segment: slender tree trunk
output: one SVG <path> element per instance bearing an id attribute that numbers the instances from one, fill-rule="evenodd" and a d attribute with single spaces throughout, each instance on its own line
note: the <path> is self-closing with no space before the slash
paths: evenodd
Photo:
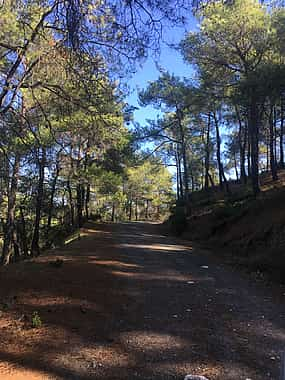
<path id="1" fill-rule="evenodd" d="M 180 153 L 178 150 L 178 168 L 179 180 L 180 196 L 179 198 L 183 199 L 184 197 L 183 180 L 182 175 L 181 164 L 181 160 Z"/>
<path id="2" fill-rule="evenodd" d="M 277 171 L 277 162 L 278 164 L 277 157 L 277 120 L 276 107 L 274 104 L 273 109 L 273 119 L 274 137 L 274 155 L 276 171 Z"/>
<path id="3" fill-rule="evenodd" d="M 132 219 L 132 199 L 130 199 L 129 206 L 129 221 L 133 220 Z"/>
<path id="4" fill-rule="evenodd" d="M 77 227 L 80 228 L 83 226 L 83 210 L 84 204 L 83 206 L 84 198 L 84 190 L 83 185 L 81 182 L 80 174 L 81 154 L 81 142 L 80 140 L 78 144 L 77 161 L 76 167 L 77 171 L 77 174 L 79 177 L 77 181 L 76 192 L 76 199 L 77 219 Z"/>
<path id="5" fill-rule="evenodd" d="M 251 146 L 250 139 L 250 135 L 248 132 L 248 140 L 247 159 L 248 173 L 248 177 L 252 178 L 251 177 Z"/>
<path id="6" fill-rule="evenodd" d="M 278 179 L 277 172 L 276 161 L 274 152 L 274 106 L 271 106 L 270 114 L 269 119 L 269 138 L 270 158 L 270 168 L 273 181 L 275 181 Z"/>
<path id="7" fill-rule="evenodd" d="M 192 169 L 190 174 L 191 182 L 191 191 L 194 192 L 195 190 L 195 184 L 194 177 Z"/>
<path id="8" fill-rule="evenodd" d="M 180 197 L 180 180 L 179 175 L 180 175 L 179 171 L 179 167 L 180 163 L 179 164 L 178 154 L 176 150 L 175 155 L 176 171 L 176 198 L 179 199 Z"/>
<path id="9" fill-rule="evenodd" d="M 47 238 L 51 226 L 53 210 L 54 210 L 54 198 L 56 190 L 57 180 L 59 175 L 60 169 L 59 161 L 57 158 L 56 166 L 55 170 L 53 174 L 53 178 L 51 190 L 49 205 L 48 213 L 47 228 Z"/>
<path id="10" fill-rule="evenodd" d="M 213 187 L 213 189 L 215 185 L 212 177 L 210 173 L 211 172 L 208 172 L 208 176 L 211 184 L 211 187 Z"/>
<path id="11" fill-rule="evenodd" d="M 239 180 L 239 176 L 238 169 L 237 165 L 236 152 L 234 152 L 234 164 L 236 179 L 237 183 Z"/>
<path id="12" fill-rule="evenodd" d="M 75 201 L 73 198 L 72 187 L 71 182 L 72 176 L 74 173 L 74 169 L 73 150 L 74 150 L 73 145 L 71 145 L 70 150 L 70 170 L 68 175 L 67 186 L 69 201 L 70 215 L 70 219 L 71 225 L 73 229 L 76 227 L 75 208 Z"/>
<path id="13" fill-rule="evenodd" d="M 188 167 L 187 156 L 186 151 L 186 147 L 185 132 L 182 123 L 182 115 L 181 111 L 177 110 L 178 122 L 180 131 L 181 141 L 181 147 L 183 164 L 184 174 L 184 198 L 186 206 L 186 215 L 191 215 L 190 200 L 189 182 Z"/>
<path id="14" fill-rule="evenodd" d="M 38 186 L 36 202 L 36 204 L 34 226 L 33 236 L 31 246 L 31 256 L 38 256 L 40 253 L 39 243 L 40 231 L 40 226 L 41 214 L 42 204 L 44 193 L 44 173 L 46 161 L 46 153 L 45 148 L 42 147 L 42 156 L 38 163 L 39 167 L 39 173 Z"/>
<path id="15" fill-rule="evenodd" d="M 252 188 L 254 196 L 258 195 L 260 191 L 259 178 L 259 114 L 258 105 L 254 93 L 254 89 L 252 89 L 250 109 L 249 110 L 249 130 L 250 142 L 251 170 Z"/>
<path id="16" fill-rule="evenodd" d="M 24 207 L 20 206 L 20 210 L 21 230 L 21 239 L 23 255 L 25 258 L 28 257 L 29 252 L 28 251 L 27 233 L 26 230 L 26 223 L 23 208 Z"/>
<path id="17" fill-rule="evenodd" d="M 209 188 L 209 175 L 210 157 L 210 129 L 211 123 L 210 114 L 208 114 L 208 120 L 206 134 L 205 153 L 205 172 L 204 187 L 207 192 Z"/>
<path id="18" fill-rule="evenodd" d="M 18 183 L 20 164 L 20 156 L 17 152 L 15 155 L 12 173 L 11 183 L 10 183 L 8 195 L 8 208 L 6 226 L 5 230 L 3 247 L 2 258 L 2 265 L 7 265 L 9 264 L 12 252 L 11 246 L 13 242 L 14 233 L 15 227 L 15 219 L 16 197 L 18 187 Z"/>
<path id="19" fill-rule="evenodd" d="M 269 141 L 270 141 L 269 135 L 269 131 L 266 127 L 265 133 L 266 135 L 265 139 L 266 139 L 265 143 L 266 141 L 266 171 L 269 171 L 270 163 L 270 154 L 269 149 L 270 151 L 270 145 Z"/>
<path id="20" fill-rule="evenodd" d="M 72 192 L 70 181 L 69 177 L 67 183 L 67 187 L 69 199 L 70 214 L 71 222 L 72 227 L 75 227 L 75 213 L 73 197 Z"/>
<path id="21" fill-rule="evenodd" d="M 13 235 L 12 239 L 13 243 L 14 253 L 13 258 L 15 262 L 19 261 L 20 259 L 20 248 L 18 236 L 18 230 L 17 226 L 16 226 L 13 231 Z"/>
<path id="22" fill-rule="evenodd" d="M 82 201 L 84 202 L 85 214 L 86 219 L 88 220 L 89 216 L 89 209 L 90 191 L 90 184 L 88 183 L 86 187 L 86 189 L 82 188 L 83 193 L 82 196 Z M 89 164 L 90 158 L 90 142 L 88 138 L 86 149 L 84 163 L 84 169 L 86 173 Z"/>
<path id="23" fill-rule="evenodd" d="M 147 221 L 149 217 L 149 201 L 147 198 L 146 202 L 145 217 Z"/>
<path id="24" fill-rule="evenodd" d="M 82 185 L 79 183 L 78 182 L 76 189 L 76 196 L 77 214 L 77 224 L 78 228 L 81 228 L 83 224 L 83 209 L 82 205 L 83 201 L 82 196 Z"/>
<path id="25" fill-rule="evenodd" d="M 219 179 L 220 189 L 223 190 L 225 183 L 226 189 L 226 190 L 229 194 L 229 189 L 228 182 L 225 175 L 223 165 L 221 159 L 221 140 L 220 136 L 218 120 L 216 115 L 217 114 L 213 113 L 215 124 L 216 132 L 217 152 L 217 158 L 219 175 Z"/>
<path id="26" fill-rule="evenodd" d="M 115 202 L 112 203 L 112 208 L 111 221 L 114 222 L 115 220 Z"/>
<path id="27" fill-rule="evenodd" d="M 88 221 L 89 217 L 89 211 L 90 195 L 90 184 L 88 183 L 86 188 L 85 205 L 85 212 L 86 218 Z"/>
<path id="28" fill-rule="evenodd" d="M 280 129 L 280 168 L 284 169 L 284 143 L 283 145 L 284 137 L 284 101 L 282 97 L 281 98 L 281 113 L 280 118 L 281 116 Z"/>
<path id="29" fill-rule="evenodd" d="M 247 179 L 246 175 L 245 162 L 245 151 L 247 138 L 246 133 L 246 125 L 243 126 L 238 107 L 235 107 L 238 120 L 239 124 L 239 130 L 238 134 L 239 140 L 240 160 L 240 179 L 242 184 L 246 184 Z"/>
<path id="30" fill-rule="evenodd" d="M 135 202 L 135 218 L 137 222 L 138 220 L 138 200 L 136 197 Z"/>

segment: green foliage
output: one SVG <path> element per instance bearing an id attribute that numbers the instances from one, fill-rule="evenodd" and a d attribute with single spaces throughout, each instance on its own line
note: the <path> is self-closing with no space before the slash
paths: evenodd
<path id="1" fill-rule="evenodd" d="M 42 325 L 42 321 L 40 316 L 38 312 L 36 311 L 32 313 L 31 323 L 33 328 L 40 328 Z"/>

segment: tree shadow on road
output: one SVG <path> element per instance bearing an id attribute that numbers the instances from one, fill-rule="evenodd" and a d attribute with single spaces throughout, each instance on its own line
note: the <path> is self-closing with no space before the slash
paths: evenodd
<path id="1" fill-rule="evenodd" d="M 0 296 L 1 303 L 0 336 L 0 360 L 11 365 L 40 371 L 54 378 L 67 379 L 182 379 L 189 372 L 207 375 L 211 379 L 233 380 L 251 377 L 257 380 L 278 378 L 278 352 L 285 344 L 284 306 L 273 303 L 266 297 L 266 293 L 258 292 L 249 280 L 236 273 L 219 266 L 207 256 L 191 247 L 189 243 L 163 236 L 157 225 L 135 224 L 102 224 L 86 228 L 81 239 L 60 250 L 28 262 L 16 264 L 8 268 L 1 269 Z M 44 324 L 38 329 L 31 328 L 31 317 L 36 310 Z M 57 258 L 63 260 L 62 266 L 56 267 L 50 263 Z"/>

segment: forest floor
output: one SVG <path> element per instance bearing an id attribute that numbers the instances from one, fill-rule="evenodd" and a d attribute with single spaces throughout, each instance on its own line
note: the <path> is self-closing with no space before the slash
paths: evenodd
<path id="1" fill-rule="evenodd" d="M 188 242 L 163 235 L 161 226 L 149 223 L 123 223 L 119 224 L 91 224 L 82 229 L 82 237 L 61 249 L 53 251 L 33 260 L 15 264 L 0 270 L 0 380 L 72 379 L 81 380 L 89 379 L 108 380 L 127 379 L 182 380 L 186 374 L 198 374 L 206 376 L 211 380 L 279 380 L 280 354 L 285 348 L 285 287 L 267 284 L 218 261 L 210 252 L 193 246 Z M 43 325 L 32 329 L 32 316 L 36 311 Z"/>

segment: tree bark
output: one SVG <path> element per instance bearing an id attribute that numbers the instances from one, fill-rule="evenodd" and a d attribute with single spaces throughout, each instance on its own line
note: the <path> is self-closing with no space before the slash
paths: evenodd
<path id="1" fill-rule="evenodd" d="M 90 184 L 88 183 L 86 187 L 85 196 L 85 212 L 86 220 L 90 219 L 89 218 L 89 211 L 90 195 Z"/>
<path id="2" fill-rule="evenodd" d="M 208 120 L 206 133 L 205 152 L 205 172 L 204 187 L 207 192 L 209 188 L 209 175 L 210 157 L 210 131 L 211 121 L 210 114 L 208 114 Z"/>
<path id="3" fill-rule="evenodd" d="M 67 185 L 68 194 L 69 198 L 70 215 L 71 223 L 72 227 L 75 227 L 75 214 L 73 197 L 72 192 L 70 181 L 70 178 L 68 178 Z"/>
<path id="4" fill-rule="evenodd" d="M 181 158 L 179 150 L 178 151 L 178 170 L 179 180 L 180 196 L 179 198 L 183 199 L 184 197 L 183 180 L 182 176 L 181 163 Z"/>
<path id="5" fill-rule="evenodd" d="M 130 199 L 129 206 L 129 221 L 133 220 L 132 219 L 132 199 Z"/>
<path id="6" fill-rule="evenodd" d="M 82 199 L 83 191 L 81 183 L 78 183 L 76 189 L 76 196 L 77 214 L 77 224 L 78 228 L 81 228 L 83 224 L 83 197 Z"/>
<path id="7" fill-rule="evenodd" d="M 182 123 L 182 114 L 180 110 L 177 110 L 178 123 L 179 125 L 181 141 L 181 147 L 183 164 L 184 174 L 184 195 L 186 216 L 191 214 L 190 199 L 189 183 L 188 166 L 186 150 L 185 132 Z"/>
<path id="8" fill-rule="evenodd" d="M 146 220 L 148 220 L 149 216 L 149 201 L 147 198 L 146 202 L 145 215 Z"/>
<path id="9" fill-rule="evenodd" d="M 137 222 L 138 220 L 138 200 L 136 197 L 135 202 L 135 218 Z"/>
<path id="10" fill-rule="evenodd" d="M 247 138 L 247 128 L 245 124 L 243 126 L 238 107 L 235 107 L 239 125 L 239 129 L 238 136 L 239 140 L 240 160 L 240 179 L 242 184 L 246 184 L 247 180 L 245 165 L 245 153 Z"/>
<path id="11" fill-rule="evenodd" d="M 281 98 L 281 106 L 280 111 L 281 113 L 280 118 L 281 116 L 280 127 L 280 160 L 279 165 L 280 163 L 280 168 L 284 169 L 284 146 L 283 142 L 284 138 L 284 101 L 282 97 Z"/>
<path id="12" fill-rule="evenodd" d="M 28 257 L 29 252 L 28 251 L 27 233 L 26 230 L 26 223 L 24 215 L 24 212 L 22 206 L 20 206 L 20 210 L 21 226 L 21 240 L 23 255 L 25 258 Z"/>
<path id="13" fill-rule="evenodd" d="M 270 160 L 270 168 L 273 181 L 274 181 L 278 180 L 276 162 L 275 156 L 274 141 L 274 106 L 271 106 L 270 114 L 269 119 L 269 140 Z"/>
<path id="14" fill-rule="evenodd" d="M 224 185 L 226 186 L 226 190 L 229 194 L 229 189 L 228 182 L 225 175 L 224 170 L 224 168 L 221 159 L 221 140 L 220 136 L 218 120 L 215 111 L 213 114 L 215 125 L 216 133 L 217 153 L 218 170 L 219 174 L 219 181 L 220 189 L 222 190 L 224 189 Z"/>
<path id="15" fill-rule="evenodd" d="M 111 221 L 114 222 L 115 220 L 115 202 L 113 202 L 112 205 L 112 210 Z"/>
<path id="16" fill-rule="evenodd" d="M 178 145 L 176 145 L 175 157 L 176 171 L 176 195 L 177 199 L 180 199 L 181 191 L 181 171 L 179 155 L 178 150 Z"/>
<path id="17" fill-rule="evenodd" d="M 15 227 L 15 218 L 16 200 L 16 196 L 18 187 L 18 183 L 20 164 L 20 156 L 18 152 L 15 155 L 12 173 L 12 176 L 8 194 L 8 208 L 6 225 L 4 237 L 3 251 L 1 261 L 2 259 L 2 265 L 8 265 L 12 254 L 11 246 L 13 242 Z"/>
<path id="18" fill-rule="evenodd" d="M 251 99 L 249 111 L 249 127 L 250 147 L 251 169 L 252 188 L 254 196 L 256 196 L 260 193 L 259 174 L 259 114 L 258 105 L 254 93 L 254 89 L 252 89 Z"/>
<path id="19" fill-rule="evenodd" d="M 57 181 L 60 171 L 60 167 L 59 160 L 57 157 L 55 172 L 54 170 L 50 197 L 48 213 L 47 228 L 47 237 L 51 226 L 52 216 L 53 211 L 54 207 L 54 198 L 56 190 Z"/>
<path id="20" fill-rule="evenodd" d="M 38 188 L 37 193 L 35 213 L 34 228 L 32 241 L 31 246 L 31 256 L 38 256 L 40 253 L 39 241 L 40 233 L 40 226 L 41 214 L 42 204 L 44 192 L 44 173 L 46 162 L 46 152 L 44 147 L 43 146 L 41 150 L 42 155 L 41 160 L 39 157 L 38 160 L 39 169 Z"/>

